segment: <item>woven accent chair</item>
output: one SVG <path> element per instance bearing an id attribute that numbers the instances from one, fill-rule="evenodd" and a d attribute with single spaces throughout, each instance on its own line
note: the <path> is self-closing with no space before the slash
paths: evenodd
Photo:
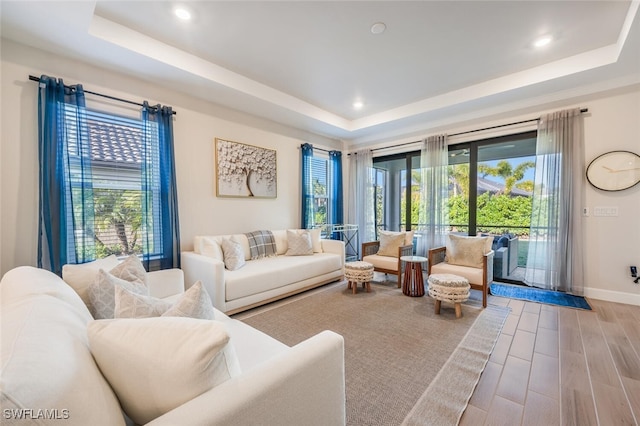
<path id="1" fill-rule="evenodd" d="M 479 266 L 474 267 L 466 265 L 455 264 L 449 263 L 449 259 L 445 258 L 447 250 L 447 247 L 439 247 L 428 250 L 428 275 L 435 274 L 451 274 L 463 277 L 468 280 L 471 289 L 480 290 L 482 293 L 482 301 L 483 307 L 487 307 L 487 299 L 489 292 L 489 287 L 493 280 L 493 264 L 494 250 L 482 251 L 476 254 L 481 260 Z"/>
<path id="2" fill-rule="evenodd" d="M 397 287 L 401 288 L 401 278 L 403 270 L 400 257 L 413 255 L 413 247 L 412 243 L 406 244 L 413 239 L 413 232 L 409 231 L 405 238 L 404 243 L 397 248 L 397 256 L 394 249 L 393 256 L 380 254 L 381 241 L 366 242 L 362 244 L 362 261 L 370 263 L 374 266 L 374 271 L 381 272 L 387 274 L 393 274 L 397 276 Z M 399 233 L 388 233 L 391 234 L 401 234 Z"/>

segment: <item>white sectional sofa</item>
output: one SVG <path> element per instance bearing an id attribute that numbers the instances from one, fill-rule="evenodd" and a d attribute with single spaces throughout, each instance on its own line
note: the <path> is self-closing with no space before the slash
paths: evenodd
<path id="1" fill-rule="evenodd" d="M 255 260 L 250 260 L 249 242 L 245 234 L 210 236 L 198 236 L 194 238 L 194 250 L 182 252 L 181 263 L 187 285 L 200 280 L 212 299 L 214 306 L 219 310 L 229 315 L 331 282 L 343 279 L 344 274 L 345 252 L 345 242 L 320 238 L 319 230 L 312 230 L 313 254 L 304 256 L 288 256 L 287 230 L 272 231 L 277 249 L 277 256 L 263 258 Z M 246 264 L 238 270 L 226 270 L 222 251 L 220 247 L 224 238 L 238 242 L 243 248 Z"/>
<path id="2" fill-rule="evenodd" d="M 132 424 L 122 411 L 121 402 L 95 360 L 89 344 L 88 325 L 117 320 L 94 321 L 86 306 L 76 292 L 59 277 L 47 271 L 31 267 L 18 267 L 6 273 L 0 282 L 1 309 L 0 408 L 3 414 L 2 425 L 52 424 L 108 426 Z M 289 347 L 261 332 L 216 310 L 214 319 L 224 324 L 234 346 L 241 373 L 152 420 L 149 424 L 158 426 L 169 425 L 341 425 L 345 423 L 344 343 L 342 337 L 330 331 L 322 332 L 295 346 Z M 174 270 L 167 273 L 149 273 L 148 285 L 152 295 L 172 299 L 184 288 L 180 271 Z M 159 365 L 163 352 L 149 358 L 149 365 Z M 203 324 L 209 320 L 183 319 Z M 130 363 L 130 359 L 113 362 Z M 145 321 L 144 318 L 125 321 Z"/>

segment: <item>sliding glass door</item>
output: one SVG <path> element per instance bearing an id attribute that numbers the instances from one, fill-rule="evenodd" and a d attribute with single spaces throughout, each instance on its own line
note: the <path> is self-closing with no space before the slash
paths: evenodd
<path id="1" fill-rule="evenodd" d="M 520 134 L 453 145 L 449 146 L 449 231 L 466 235 L 493 235 L 495 252 L 494 274 L 498 279 L 508 282 L 521 282 L 526 261 L 531 212 L 531 199 L 535 166 L 536 132 L 529 132 Z M 395 231 L 417 229 L 419 207 L 423 196 L 420 191 L 420 152 L 415 151 L 391 156 L 374 158 L 374 167 L 376 171 L 376 217 L 377 231 L 383 229 Z"/>

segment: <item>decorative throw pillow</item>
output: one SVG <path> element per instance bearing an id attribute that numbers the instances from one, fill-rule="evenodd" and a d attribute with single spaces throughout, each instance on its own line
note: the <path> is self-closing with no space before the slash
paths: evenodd
<path id="1" fill-rule="evenodd" d="M 181 295 L 179 299 L 173 304 L 158 298 L 133 293 L 121 287 L 116 287 L 114 318 L 140 318 L 164 316 L 170 316 L 189 317 L 199 319 L 214 320 L 214 311 L 210 297 L 202 285 L 201 281 L 198 281 Z"/>
<path id="2" fill-rule="evenodd" d="M 312 242 L 311 238 L 311 234 L 306 230 L 302 230 L 298 231 L 294 230 L 287 230 L 287 239 L 288 249 L 286 253 L 287 256 L 310 255 L 314 254 Z"/>
<path id="3" fill-rule="evenodd" d="M 148 295 L 149 293 L 148 287 L 138 280 L 131 282 L 116 277 L 101 269 L 98 273 L 95 280 L 90 286 L 88 291 L 89 301 L 88 308 L 94 319 L 109 319 L 114 318 L 115 304 L 115 288 L 120 286 L 134 293 Z"/>
<path id="4" fill-rule="evenodd" d="M 316 229 L 312 229 L 308 230 L 311 236 L 311 239 L 314 253 L 321 253 L 323 252 L 321 240 L 321 229 L 319 228 L 314 228 Z"/>
<path id="5" fill-rule="evenodd" d="M 398 233 L 394 232 L 380 231 L 380 244 L 379 249 L 377 254 L 383 256 L 398 257 L 398 253 L 399 247 L 403 246 L 405 241 L 405 232 Z"/>
<path id="6" fill-rule="evenodd" d="M 115 301 L 114 314 L 113 318 L 137 318 L 158 317 L 165 313 L 172 305 L 171 303 L 158 298 L 146 295 L 134 293 L 119 286 L 115 287 Z"/>
<path id="7" fill-rule="evenodd" d="M 200 281 L 198 281 L 193 285 L 161 316 L 167 316 L 188 317 L 200 319 L 213 320 L 214 318 L 214 310 L 210 296 Z"/>
<path id="8" fill-rule="evenodd" d="M 241 244 L 226 238 L 222 240 L 221 248 L 223 252 L 225 268 L 232 271 L 239 269 L 245 265 L 245 256 Z"/>
<path id="9" fill-rule="evenodd" d="M 138 255 L 132 254 L 118 265 L 110 270 L 109 271 L 110 274 L 118 278 L 131 282 L 138 281 L 146 285 L 147 281 L 146 271 Z"/>
<path id="10" fill-rule="evenodd" d="M 492 241 L 491 237 L 472 237 L 449 234 L 446 243 L 446 262 L 454 265 L 467 266 L 477 268 L 483 267 L 483 256 L 491 250 Z"/>
<path id="11" fill-rule="evenodd" d="M 102 269 L 109 271 L 118 265 L 119 261 L 115 255 L 111 255 L 105 258 L 81 264 L 67 264 L 62 266 L 62 278 L 67 284 L 73 288 L 87 306 L 89 306 L 89 297 L 88 290 L 91 284 L 94 282 L 99 270 Z"/>
<path id="12" fill-rule="evenodd" d="M 200 254 L 222 261 L 224 261 L 224 257 L 220 245 L 214 238 L 208 237 L 202 237 L 200 250 Z"/>
<path id="13" fill-rule="evenodd" d="M 102 373 L 112 387 L 128 416 L 137 424 L 145 424 L 233 377 L 241 374 L 239 363 L 225 326 L 222 322 L 179 317 L 162 317 L 156 318 L 100 320 L 89 322 L 87 333 L 91 352 Z"/>

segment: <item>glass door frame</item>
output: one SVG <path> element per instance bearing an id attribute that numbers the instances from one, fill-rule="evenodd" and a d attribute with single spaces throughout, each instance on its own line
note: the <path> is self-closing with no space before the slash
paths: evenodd
<path id="1" fill-rule="evenodd" d="M 478 187 L 478 150 L 483 147 L 496 144 L 510 142 L 515 142 L 527 139 L 536 138 L 537 134 L 536 130 L 496 137 L 450 145 L 448 147 L 450 152 L 451 150 L 469 149 L 469 179 L 468 198 L 469 212 L 468 235 L 473 236 L 477 235 L 477 209 Z"/>

